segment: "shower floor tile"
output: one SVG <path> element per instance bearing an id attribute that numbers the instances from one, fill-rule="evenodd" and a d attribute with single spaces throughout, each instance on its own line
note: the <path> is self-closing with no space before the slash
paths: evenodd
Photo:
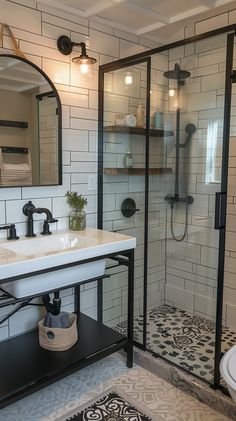
<path id="1" fill-rule="evenodd" d="M 147 349 L 151 352 L 163 357 L 182 368 L 211 383 L 213 382 L 214 367 L 215 323 L 201 317 L 192 315 L 183 310 L 166 305 L 162 305 L 149 311 L 147 315 Z M 222 332 L 222 351 L 225 352 L 231 347 L 236 344 L 236 332 L 230 331 L 227 327 L 223 327 Z M 134 320 L 134 339 L 138 342 L 142 341 L 142 321 L 143 317 L 140 316 Z M 114 328 L 125 335 L 127 328 L 126 321 L 115 326 Z"/>

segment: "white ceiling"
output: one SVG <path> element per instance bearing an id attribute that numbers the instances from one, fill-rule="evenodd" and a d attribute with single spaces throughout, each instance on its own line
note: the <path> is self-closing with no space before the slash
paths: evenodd
<path id="1" fill-rule="evenodd" d="M 192 18 L 202 13 L 212 11 L 229 3 L 236 3 L 236 0 L 38 0 L 38 1 L 85 18 L 96 20 L 104 24 L 115 28 L 120 29 L 135 35 L 149 35 L 158 37 L 162 31 L 157 31 L 161 28 L 167 30 L 167 25 L 180 24 L 185 18 Z"/>
<path id="2" fill-rule="evenodd" d="M 46 86 L 48 91 L 51 89 L 45 79 L 37 70 L 25 63 L 16 59 L 9 58 L 5 57 L 0 57 L 0 89 L 5 90 L 19 92 L 25 92 L 35 88 Z"/>

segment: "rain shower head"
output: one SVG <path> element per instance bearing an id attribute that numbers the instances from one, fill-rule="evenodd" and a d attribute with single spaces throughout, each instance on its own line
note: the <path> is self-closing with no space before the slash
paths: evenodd
<path id="1" fill-rule="evenodd" d="M 166 77 L 168 79 L 177 80 L 178 83 L 189 77 L 190 77 L 191 73 L 189 71 L 183 70 L 180 67 L 178 63 L 176 63 L 174 69 L 175 70 L 171 70 L 164 72 L 164 77 Z"/>

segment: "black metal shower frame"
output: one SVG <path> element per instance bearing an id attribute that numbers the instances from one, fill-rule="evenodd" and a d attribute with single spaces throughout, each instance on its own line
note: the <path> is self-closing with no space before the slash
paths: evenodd
<path id="1" fill-rule="evenodd" d="M 132 65 L 147 63 L 147 84 L 146 107 L 147 111 L 146 124 L 146 142 L 145 151 L 146 155 L 145 166 L 145 208 L 144 231 L 144 267 L 143 290 L 143 343 L 134 343 L 140 348 L 146 350 L 146 346 L 147 328 L 146 324 L 147 318 L 147 292 L 148 288 L 147 281 L 148 232 L 148 210 L 149 188 L 149 148 L 150 126 L 150 94 L 151 72 L 151 56 L 162 52 L 222 34 L 227 34 L 226 66 L 225 71 L 225 88 L 224 111 L 223 136 L 221 173 L 221 192 L 216 193 L 215 210 L 215 229 L 219 230 L 218 270 L 217 283 L 216 322 L 215 347 L 214 383 L 209 385 L 215 388 L 221 388 L 220 381 L 220 361 L 222 356 L 221 351 L 222 320 L 223 304 L 224 272 L 225 248 L 227 204 L 227 194 L 228 172 L 229 148 L 231 105 L 232 83 L 236 83 L 236 71 L 233 71 L 233 60 L 234 38 L 236 35 L 236 24 L 232 24 L 221 28 L 178 41 L 118 60 L 99 66 L 98 97 L 98 206 L 98 210 L 97 225 L 99 229 L 103 229 L 103 136 L 104 128 L 103 124 L 104 110 L 104 75 L 106 73 L 128 67 Z M 102 296 L 102 281 L 98 286 L 98 308 L 99 319 L 102 320 L 103 309 Z"/>

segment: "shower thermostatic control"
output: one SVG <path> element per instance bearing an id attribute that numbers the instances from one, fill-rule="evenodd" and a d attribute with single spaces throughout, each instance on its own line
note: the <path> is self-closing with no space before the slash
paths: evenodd
<path id="1" fill-rule="evenodd" d="M 181 197 L 178 195 L 167 194 L 164 198 L 165 201 L 171 204 L 178 202 L 185 203 L 189 204 L 188 205 L 192 204 L 194 200 L 192 196 L 190 195 L 186 195 L 188 196 Z"/>
<path id="2" fill-rule="evenodd" d="M 132 198 L 128 198 L 124 200 L 121 205 L 121 211 L 123 216 L 128 218 L 129 217 L 133 216 L 136 212 L 140 210 L 136 208 L 136 204 L 134 200 Z"/>

